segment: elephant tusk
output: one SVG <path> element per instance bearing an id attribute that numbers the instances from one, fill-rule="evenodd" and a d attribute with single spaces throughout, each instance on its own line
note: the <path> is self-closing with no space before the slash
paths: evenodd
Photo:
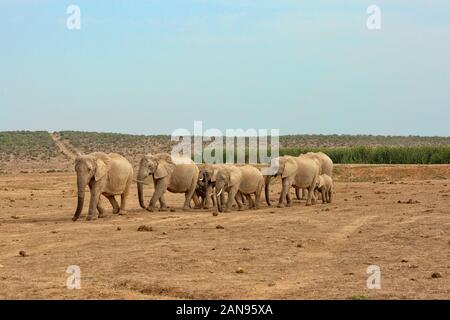
<path id="1" fill-rule="evenodd" d="M 145 182 L 145 181 L 134 179 L 133 178 L 133 182 L 141 183 L 145 185 L 150 185 L 150 184 Z"/>
<path id="2" fill-rule="evenodd" d="M 220 196 L 223 190 L 223 186 L 217 195 L 218 196 Z"/>

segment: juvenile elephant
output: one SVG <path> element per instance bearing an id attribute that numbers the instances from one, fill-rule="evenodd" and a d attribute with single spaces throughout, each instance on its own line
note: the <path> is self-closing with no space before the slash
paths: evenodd
<path id="1" fill-rule="evenodd" d="M 256 168 L 250 165 L 240 166 L 229 165 L 220 167 L 217 173 L 215 189 L 215 196 L 219 212 L 228 212 L 231 210 L 233 199 L 238 203 L 239 210 L 243 210 L 243 205 L 242 201 L 243 195 L 247 198 L 250 208 L 259 208 L 259 204 L 261 192 L 264 185 L 264 179 L 262 173 Z M 224 211 L 221 195 L 224 191 L 228 193 L 228 197 L 226 206 Z M 255 194 L 255 201 L 251 198 L 251 194 Z"/>
<path id="2" fill-rule="evenodd" d="M 279 200 L 278 207 L 283 208 L 286 204 L 291 207 L 292 201 L 289 194 L 291 186 L 297 189 L 300 188 L 308 188 L 308 196 L 306 205 L 308 206 L 315 202 L 314 191 L 320 170 L 320 165 L 317 160 L 309 157 L 302 157 L 284 156 L 271 160 L 277 165 L 278 169 L 274 176 L 281 176 L 282 184 L 282 188 Z M 270 206 L 270 181 L 273 176 L 267 175 L 265 183 L 265 195 L 267 204 Z"/>
<path id="3" fill-rule="evenodd" d="M 86 155 L 78 156 L 75 161 L 75 170 L 77 174 L 78 198 L 77 208 L 72 220 L 75 221 L 79 218 L 83 208 L 85 192 L 85 188 L 88 184 L 91 194 L 89 208 L 89 213 L 86 220 L 92 220 L 102 216 L 105 210 L 99 205 L 100 196 L 103 195 L 108 199 L 113 207 L 113 214 L 124 213 L 126 206 L 126 201 L 129 194 L 131 184 L 133 177 L 133 169 L 131 164 L 121 155 L 114 153 L 106 154 L 102 152 L 96 152 Z M 121 203 L 120 207 L 115 199 L 114 195 L 121 195 Z"/>
<path id="4" fill-rule="evenodd" d="M 199 173 L 198 167 L 191 159 L 185 158 L 172 158 L 168 153 L 160 153 L 155 155 L 147 154 L 141 159 L 137 179 L 137 185 L 139 201 L 141 207 L 146 209 L 151 212 L 155 211 L 156 202 L 160 201 L 160 211 L 166 211 L 167 207 L 164 197 L 166 190 L 173 193 L 185 193 L 185 200 L 183 210 L 189 210 L 189 205 L 191 200 L 194 195 L 197 184 Z M 154 187 L 154 192 L 148 206 L 146 208 L 144 202 L 143 187 L 144 181 L 149 175 L 153 175 Z"/>
<path id="5" fill-rule="evenodd" d="M 332 179 L 329 175 L 325 174 L 321 174 L 323 175 L 320 175 L 316 184 L 316 189 L 321 193 L 322 197 L 322 203 L 331 203 L 332 201 L 333 183 Z"/>
<path id="6" fill-rule="evenodd" d="M 193 196 L 194 203 L 195 205 L 195 209 L 209 209 L 211 206 L 211 201 L 213 204 L 215 207 L 215 199 L 212 192 L 213 188 L 214 188 L 215 182 L 213 183 L 205 172 L 200 171 L 199 175 L 199 179 L 195 191 L 195 196 Z"/>
<path id="7" fill-rule="evenodd" d="M 201 197 L 202 199 L 201 203 L 196 205 L 197 208 L 201 208 L 208 209 L 211 207 L 211 201 L 214 208 L 216 205 L 215 197 L 213 191 L 216 184 L 217 174 L 220 168 L 231 165 L 227 164 L 199 164 L 199 178 L 198 185 L 196 191 L 197 196 Z M 223 199 L 223 192 L 222 197 Z"/>
<path id="8" fill-rule="evenodd" d="M 320 174 L 326 174 L 331 177 L 332 177 L 333 169 L 333 162 L 331 158 L 329 156 L 322 152 L 308 152 L 308 153 L 300 155 L 300 157 L 308 157 L 319 160 L 320 166 Z M 298 200 L 305 199 L 307 198 L 307 193 L 308 193 L 307 189 L 304 189 L 296 188 L 296 195 Z"/>
<path id="9" fill-rule="evenodd" d="M 199 172 L 199 177 L 195 193 L 200 201 L 196 202 L 194 198 L 195 208 L 199 208 L 208 209 L 211 207 L 211 201 L 213 206 L 216 206 L 215 199 L 213 195 L 213 190 L 215 186 L 218 167 L 218 164 L 198 164 Z"/>

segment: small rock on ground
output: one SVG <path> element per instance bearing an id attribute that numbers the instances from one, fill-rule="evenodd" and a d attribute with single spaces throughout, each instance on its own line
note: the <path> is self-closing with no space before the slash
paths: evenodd
<path id="1" fill-rule="evenodd" d="M 148 232 L 153 231 L 152 227 L 147 225 L 142 225 L 138 227 L 137 231 L 144 231 Z"/>

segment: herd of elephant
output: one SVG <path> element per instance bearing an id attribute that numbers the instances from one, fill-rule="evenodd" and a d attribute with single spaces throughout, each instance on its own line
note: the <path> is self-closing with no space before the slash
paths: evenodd
<path id="1" fill-rule="evenodd" d="M 281 191 L 277 207 L 291 206 L 292 202 L 290 194 L 290 189 L 295 187 L 297 199 L 306 198 L 306 205 L 315 204 L 320 194 L 323 203 L 331 202 L 333 190 L 332 174 L 333 168 L 333 162 L 327 155 L 321 152 L 315 153 L 311 152 L 297 156 L 282 156 L 271 161 L 277 164 L 274 171 L 269 175 L 265 175 L 256 167 L 249 165 L 238 166 L 231 164 L 195 164 L 191 159 L 173 157 L 167 153 L 149 154 L 143 156 L 140 162 L 136 180 L 134 180 L 133 165 L 124 157 L 115 153 L 94 152 L 90 154 L 78 156 L 75 161 L 75 170 L 77 174 L 78 202 L 73 222 L 79 218 L 83 209 L 85 189 L 88 185 L 91 195 L 87 220 L 93 220 L 103 216 L 105 211 L 100 204 L 100 199 L 102 195 L 108 199 L 112 206 L 114 214 L 125 214 L 127 200 L 133 180 L 137 182 L 138 199 L 141 207 L 151 212 L 156 210 L 164 211 L 168 209 L 165 198 L 166 191 L 185 194 L 183 210 L 190 210 L 192 200 L 196 209 L 204 209 L 215 208 L 220 212 L 228 212 L 232 210 L 234 200 L 239 210 L 259 208 L 260 197 L 264 187 L 266 203 L 270 206 L 270 189 L 271 179 L 277 176 L 281 177 Z M 150 201 L 146 207 L 144 197 L 144 186 L 149 175 L 153 177 L 154 191 Z M 121 202 L 120 206 L 114 197 L 121 195 Z"/>

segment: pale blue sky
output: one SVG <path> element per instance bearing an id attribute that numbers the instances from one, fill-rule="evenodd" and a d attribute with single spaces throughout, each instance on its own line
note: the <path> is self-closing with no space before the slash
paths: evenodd
<path id="1" fill-rule="evenodd" d="M 283 0 L 168 0 L 162 1 L 62 0 L 0 0 L 0 130 L 59 130 L 63 129 L 147 134 L 170 133 L 177 128 L 193 129 L 193 120 L 204 120 L 204 128 L 279 128 L 282 134 L 305 133 L 344 134 L 441 135 L 450 136 L 450 1 L 446 0 L 338 0 L 305 1 Z M 371 4 L 380 5 L 382 12 L 382 30 L 369 32 L 366 27 L 366 9 Z M 66 27 L 66 8 L 71 3 L 81 7 L 82 29 L 70 32 Z"/>

